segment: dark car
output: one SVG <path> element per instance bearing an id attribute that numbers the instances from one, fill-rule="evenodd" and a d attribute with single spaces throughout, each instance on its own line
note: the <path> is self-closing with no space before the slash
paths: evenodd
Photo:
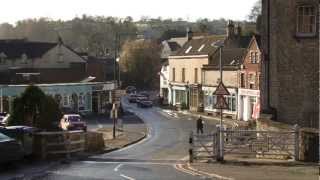
<path id="1" fill-rule="evenodd" d="M 146 91 L 143 91 L 138 94 L 149 98 L 150 94 Z"/>
<path id="2" fill-rule="evenodd" d="M 0 112 L 0 126 L 6 126 L 8 123 L 8 119 L 9 121 L 10 114 L 4 112 Z"/>
<path id="3" fill-rule="evenodd" d="M 129 94 L 135 93 L 136 92 L 136 88 L 133 86 L 128 86 L 126 89 L 126 93 Z"/>
<path id="4" fill-rule="evenodd" d="M 132 103 L 136 103 L 137 97 L 137 95 L 135 94 L 131 94 L 128 99 L 129 102 Z"/>
<path id="5" fill-rule="evenodd" d="M 137 103 L 138 107 L 146 108 L 150 107 L 154 106 L 153 105 L 152 101 L 148 100 L 143 100 Z"/>
<path id="6" fill-rule="evenodd" d="M 22 159 L 24 155 L 23 147 L 22 146 L 19 142 L 14 139 L 7 136 L 1 133 L 0 134 L 0 164 L 4 164 Z"/>

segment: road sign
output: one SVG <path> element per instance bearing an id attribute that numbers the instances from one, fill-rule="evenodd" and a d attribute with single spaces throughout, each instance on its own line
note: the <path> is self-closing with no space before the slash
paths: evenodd
<path id="1" fill-rule="evenodd" d="M 214 95 L 230 95 L 229 91 L 227 89 L 221 81 L 213 94 Z"/>
<path id="2" fill-rule="evenodd" d="M 217 96 L 217 101 L 215 105 L 214 106 L 215 109 L 228 109 L 228 105 L 224 96 L 220 95 Z"/>

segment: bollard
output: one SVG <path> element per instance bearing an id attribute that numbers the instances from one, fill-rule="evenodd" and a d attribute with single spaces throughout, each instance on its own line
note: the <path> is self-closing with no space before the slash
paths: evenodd
<path id="1" fill-rule="evenodd" d="M 189 151 L 189 163 L 193 163 L 193 149 L 190 148 Z"/>

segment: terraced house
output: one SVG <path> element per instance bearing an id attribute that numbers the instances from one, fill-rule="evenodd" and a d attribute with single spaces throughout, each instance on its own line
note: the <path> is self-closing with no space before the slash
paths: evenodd
<path id="1" fill-rule="evenodd" d="M 169 82 L 169 96 L 168 94 L 169 103 L 175 106 L 180 106 L 183 108 L 188 108 L 193 111 L 198 111 L 201 106 L 202 102 L 202 98 L 201 83 L 202 75 L 201 70 L 203 65 L 208 64 L 212 56 L 215 52 L 217 48 L 213 47 L 212 44 L 213 42 L 224 40 L 225 36 L 208 36 L 204 38 L 192 38 L 192 33 L 190 30 L 188 37 L 189 37 L 188 42 L 173 55 L 169 56 L 168 60 L 170 69 L 169 72 L 170 81 Z"/>
<path id="2" fill-rule="evenodd" d="M 214 114 L 219 111 L 213 108 L 217 98 L 212 94 L 215 90 L 219 81 L 219 65 L 220 51 L 216 44 L 221 41 L 224 46 L 221 53 L 224 74 L 223 79 L 231 95 L 227 97 L 226 96 L 229 108 L 223 112 L 237 119 L 237 104 L 238 72 L 240 68 L 240 64 L 250 41 L 251 36 L 242 36 L 240 25 L 236 27 L 232 21 L 229 21 L 226 31 L 226 35 L 214 36 L 208 36 L 198 39 L 190 39 L 176 54 L 169 57 L 170 76 L 169 91 L 169 98 L 172 105 L 179 106 L 185 106 L 192 111 L 205 111 L 210 114 Z"/>

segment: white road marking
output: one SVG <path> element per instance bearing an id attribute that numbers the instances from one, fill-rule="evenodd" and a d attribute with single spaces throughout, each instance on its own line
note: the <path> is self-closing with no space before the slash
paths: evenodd
<path id="1" fill-rule="evenodd" d="M 170 166 L 174 164 L 172 163 L 168 163 L 162 162 L 164 163 L 158 162 L 159 163 L 155 162 L 123 162 L 119 161 L 115 162 L 117 161 L 113 162 L 107 162 L 91 161 L 78 161 L 80 162 L 90 164 L 120 164 L 127 165 L 125 164 L 132 165 L 170 165 Z"/>
<path id="2" fill-rule="evenodd" d="M 114 168 L 114 170 L 116 173 L 123 164 L 120 164 Z"/>
<path id="3" fill-rule="evenodd" d="M 234 178 L 227 177 L 212 173 L 209 173 L 195 169 L 191 167 L 189 163 L 187 164 L 188 168 L 189 169 L 193 171 L 198 172 L 205 175 L 216 178 L 224 180 L 234 180 Z"/>
<path id="4" fill-rule="evenodd" d="M 120 176 L 126 179 L 131 180 L 136 180 L 134 178 L 127 176 L 123 174 L 120 174 Z"/>

